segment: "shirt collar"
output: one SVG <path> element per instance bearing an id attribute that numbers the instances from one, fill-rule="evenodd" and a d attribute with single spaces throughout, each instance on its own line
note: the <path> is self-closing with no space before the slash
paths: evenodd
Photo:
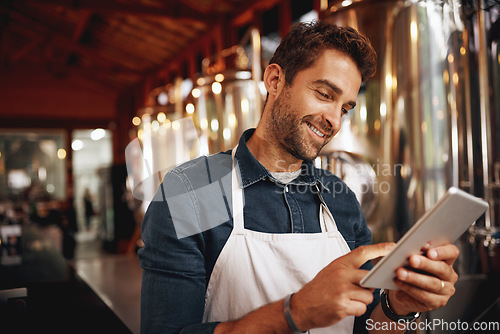
<path id="1" fill-rule="evenodd" d="M 240 138 L 235 157 L 238 163 L 241 180 L 244 188 L 250 185 L 266 178 L 274 179 L 267 169 L 254 157 L 248 148 L 247 142 L 255 131 L 255 129 L 249 129 L 244 132 Z M 305 160 L 301 167 L 302 171 L 298 178 L 297 178 L 290 183 L 300 185 L 302 184 L 313 185 L 319 182 L 323 186 L 320 180 L 320 175 L 319 171 L 310 160 Z"/>

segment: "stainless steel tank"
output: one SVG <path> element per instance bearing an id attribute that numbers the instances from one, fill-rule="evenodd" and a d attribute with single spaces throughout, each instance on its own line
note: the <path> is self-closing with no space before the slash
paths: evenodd
<path id="1" fill-rule="evenodd" d="M 468 163 L 478 172 L 472 174 L 470 185 L 471 189 L 477 194 L 481 194 L 490 203 L 490 209 L 485 216 L 484 221 L 477 222 L 470 231 L 470 241 L 479 248 L 481 256 L 481 271 L 486 273 L 493 272 L 500 273 L 500 131 L 500 2 L 488 0 L 490 1 L 465 1 L 463 10 L 466 21 L 466 28 L 470 53 L 471 108 L 473 148 L 474 159 Z"/>
<path id="2" fill-rule="evenodd" d="M 252 127 L 256 127 L 260 119 L 262 107 L 266 92 L 262 80 L 261 49 L 260 35 L 257 29 L 251 27 L 242 39 L 239 44 L 218 53 L 209 58 L 205 58 L 202 64 L 203 70 L 200 76 L 196 79 L 194 88 L 191 95 L 194 101 L 195 109 L 193 116 L 200 132 L 201 154 L 207 154 L 232 149 L 237 143 L 243 131 Z"/>
<path id="3" fill-rule="evenodd" d="M 143 201 L 143 209 L 145 210 L 154 196 L 166 173 L 174 167 L 200 155 L 200 142 L 196 128 L 182 93 L 183 80 L 177 79 L 174 83 L 155 88 L 149 93 L 146 106 L 137 111 L 137 116 L 132 121 L 135 126 L 133 134 L 133 139 L 127 146 L 125 151 L 128 174 L 128 188 L 136 199 Z"/>
<path id="4" fill-rule="evenodd" d="M 363 158 L 376 174 L 376 181 L 371 188 L 377 207 L 370 221 L 380 239 L 396 239 L 443 195 L 448 187 L 456 186 L 490 200 L 490 205 L 494 206 L 490 196 L 475 187 L 474 158 L 480 158 L 480 152 L 475 152 L 474 144 L 481 139 L 486 130 L 474 131 L 473 101 L 475 93 L 471 87 L 475 81 L 471 76 L 471 51 L 468 44 L 470 38 L 465 25 L 467 20 L 460 1 L 421 1 L 367 0 L 363 1 L 330 1 L 321 18 L 342 25 L 353 26 L 370 38 L 379 56 L 377 74 L 362 87 L 356 110 L 345 119 L 341 132 L 321 153 L 324 158 L 341 151 Z M 481 115 L 484 120 L 486 129 L 492 125 L 487 115 Z M 493 209 L 485 220 L 493 224 Z M 491 150 L 493 142 L 483 144 Z"/>
<path id="5" fill-rule="evenodd" d="M 455 266 L 461 278 L 457 284 L 457 293 L 445 308 L 430 314 L 429 318 L 477 320 L 483 311 L 498 304 L 499 286 L 500 167 L 500 71 L 499 27 L 500 7 L 497 1 L 417 0 L 360 0 L 356 1 L 328 1 L 319 19 L 354 27 L 369 37 L 378 55 L 377 74 L 361 88 L 356 109 L 346 117 L 339 135 L 322 152 L 317 164 L 335 171 L 340 169 L 348 179 L 354 180 L 355 189 L 362 189 L 357 194 L 365 208 L 375 241 L 396 240 L 442 196 L 448 187 L 456 186 L 488 201 L 490 208 L 457 243 L 462 252 Z"/>

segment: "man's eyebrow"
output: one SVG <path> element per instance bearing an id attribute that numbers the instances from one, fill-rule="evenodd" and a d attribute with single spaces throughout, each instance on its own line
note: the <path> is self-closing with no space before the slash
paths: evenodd
<path id="1" fill-rule="evenodd" d="M 313 82 L 313 84 L 318 84 L 327 86 L 332 90 L 338 94 L 342 94 L 343 93 L 342 89 L 334 84 L 328 80 L 322 79 L 318 79 Z"/>
<path id="2" fill-rule="evenodd" d="M 343 93 L 342 89 L 328 80 L 322 79 L 318 79 L 313 82 L 313 84 L 318 84 L 327 86 L 337 94 L 340 95 Z M 355 107 L 356 106 L 356 102 L 355 101 L 351 101 L 346 104 L 349 104 L 351 107 L 351 109 Z"/>

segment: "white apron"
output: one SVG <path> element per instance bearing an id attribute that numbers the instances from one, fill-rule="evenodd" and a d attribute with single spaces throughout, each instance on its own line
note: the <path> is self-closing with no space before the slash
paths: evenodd
<path id="1" fill-rule="evenodd" d="M 233 229 L 214 266 L 207 289 L 205 303 L 204 322 L 235 320 L 264 305 L 283 298 L 287 295 L 297 291 L 314 278 L 318 272 L 335 259 L 349 252 L 349 247 L 338 230 L 334 220 L 326 205 L 321 204 L 319 213 L 322 233 L 299 233 L 275 234 L 259 232 L 245 229 L 243 218 L 243 190 L 240 186 L 235 167 L 232 169 Z M 330 327 L 310 330 L 310 333 L 353 333 L 354 316 L 350 316 Z"/>

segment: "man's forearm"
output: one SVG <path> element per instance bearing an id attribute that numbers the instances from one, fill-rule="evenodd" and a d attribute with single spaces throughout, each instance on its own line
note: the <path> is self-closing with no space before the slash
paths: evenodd
<path id="1" fill-rule="evenodd" d="M 284 301 L 282 298 L 281 300 L 268 304 L 259 308 L 240 319 L 233 321 L 220 323 L 215 329 L 214 334 L 235 333 L 291 333 L 284 316 L 283 311 L 283 305 Z"/>

